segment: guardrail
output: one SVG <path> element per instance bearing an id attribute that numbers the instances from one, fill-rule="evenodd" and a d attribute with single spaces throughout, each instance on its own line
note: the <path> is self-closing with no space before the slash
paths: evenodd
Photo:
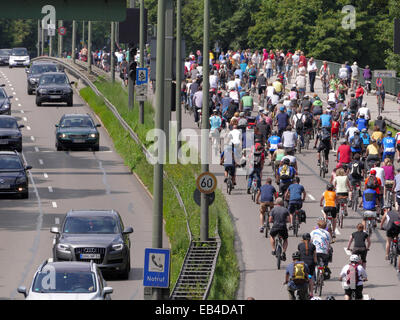
<path id="1" fill-rule="evenodd" d="M 190 243 L 189 248 L 185 256 L 183 265 L 182 265 L 178 279 L 172 291 L 171 299 L 177 299 L 182 298 L 182 296 L 178 297 L 176 295 L 177 290 L 186 290 L 184 294 L 185 299 L 192 298 L 201 298 L 204 300 L 208 297 L 209 291 L 213 278 L 221 244 L 220 238 L 218 236 L 218 225 L 217 228 L 217 237 L 206 242 L 202 242 L 193 239 L 193 235 L 190 228 L 189 219 L 190 218 L 178 189 L 168 176 L 164 170 L 163 174 L 164 176 L 174 189 L 175 195 L 186 216 L 187 230 L 189 235 Z M 41 60 L 51 60 L 60 64 L 70 72 L 73 76 L 82 81 L 94 91 L 96 95 L 104 99 L 106 105 L 118 120 L 123 127 L 129 134 L 134 141 L 141 147 L 142 151 L 148 158 L 152 156 L 137 135 L 119 113 L 115 106 L 101 93 L 88 77 L 74 67 L 71 59 L 71 63 L 63 61 L 63 59 L 44 56 L 32 59 L 32 61 Z M 208 252 L 212 252 L 212 258 L 207 266 L 208 271 L 206 279 L 202 280 L 207 282 L 205 287 L 197 284 L 196 280 L 194 286 L 190 286 L 185 277 L 188 277 L 188 272 L 196 272 L 196 269 L 189 270 L 194 256 L 203 254 L 198 252 L 200 250 L 206 250 L 203 246 L 209 246 Z M 198 275 L 190 276 L 193 279 L 198 279 Z M 196 288 L 201 288 L 201 295 L 199 292 Z M 186 286 L 182 289 L 182 282 Z"/>
<path id="2" fill-rule="evenodd" d="M 400 91 L 400 78 L 383 78 L 384 85 L 386 93 L 396 96 L 397 96 Z M 334 73 L 338 75 L 340 69 L 342 64 L 327 61 L 331 74 Z M 363 73 L 365 69 L 359 67 L 359 81 L 362 85 L 366 85 L 363 77 Z M 371 81 L 372 89 L 376 91 L 376 79 L 373 75 L 373 71 L 372 73 L 372 77 Z M 318 69 L 320 69 L 324 61 L 315 59 Z"/>

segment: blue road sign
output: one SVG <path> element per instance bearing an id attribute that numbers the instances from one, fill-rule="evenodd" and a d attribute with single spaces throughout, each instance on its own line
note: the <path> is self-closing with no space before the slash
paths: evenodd
<path id="1" fill-rule="evenodd" d="M 150 287 L 169 288 L 170 254 L 170 249 L 162 249 L 146 248 L 145 251 L 144 276 L 143 281 L 143 286 Z"/>
<path id="2" fill-rule="evenodd" d="M 137 68 L 136 77 L 136 85 L 139 85 L 148 84 L 148 69 L 146 68 Z"/>

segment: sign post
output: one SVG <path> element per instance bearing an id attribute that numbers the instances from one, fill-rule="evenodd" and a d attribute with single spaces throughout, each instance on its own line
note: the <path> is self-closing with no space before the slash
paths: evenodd
<path id="1" fill-rule="evenodd" d="M 396 77 L 396 71 L 394 70 L 374 70 L 373 74 L 375 78 L 392 78 Z"/>
<path id="2" fill-rule="evenodd" d="M 139 101 L 146 101 L 147 99 L 148 79 L 148 69 L 146 68 L 137 68 L 136 75 L 136 100 Z"/>
<path id="3" fill-rule="evenodd" d="M 145 251 L 144 274 L 143 279 L 143 287 L 169 288 L 170 261 L 170 249 L 146 248 Z"/>
<path id="4" fill-rule="evenodd" d="M 376 85 L 378 88 L 382 87 L 383 83 L 383 79 L 381 78 L 377 78 L 376 81 Z"/>

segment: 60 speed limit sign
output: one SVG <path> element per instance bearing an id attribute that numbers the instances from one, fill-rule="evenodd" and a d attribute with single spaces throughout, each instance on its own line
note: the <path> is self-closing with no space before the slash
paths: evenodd
<path id="1" fill-rule="evenodd" d="M 213 174 L 209 172 L 204 172 L 198 177 L 196 181 L 196 185 L 198 189 L 201 193 L 208 194 L 214 192 L 217 186 L 217 180 L 214 174 Z"/>

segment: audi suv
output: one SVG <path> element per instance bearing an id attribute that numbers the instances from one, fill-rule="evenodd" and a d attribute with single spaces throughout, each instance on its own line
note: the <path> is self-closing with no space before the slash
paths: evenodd
<path id="1" fill-rule="evenodd" d="M 33 168 L 30 166 L 25 166 L 22 157 L 15 151 L 0 151 L 0 195 L 17 195 L 23 198 L 29 198 L 29 185 L 27 173 L 28 169 L 29 170 Z"/>
<path id="2" fill-rule="evenodd" d="M 38 85 L 39 80 L 42 74 L 49 72 L 57 72 L 59 71 L 56 63 L 50 62 L 36 61 L 38 62 L 33 62 L 30 68 L 26 70 L 27 76 L 27 91 L 28 95 L 32 95 L 33 93 L 36 89 Z"/>
<path id="3" fill-rule="evenodd" d="M 130 253 L 131 243 L 128 235 L 133 232 L 132 226 L 125 228 L 119 213 L 114 210 L 71 210 L 66 215 L 60 228 L 56 227 L 52 227 L 50 232 L 55 234 L 55 240 L 53 248 L 53 253 L 54 261 L 82 261 L 87 262 L 92 261 L 97 264 L 102 271 L 115 272 L 124 279 L 129 278 L 130 266 Z"/>
<path id="4" fill-rule="evenodd" d="M 22 134 L 20 130 L 25 125 L 18 125 L 17 121 L 14 117 L 6 115 L 0 115 L 0 150 L 17 150 L 18 152 L 22 152 Z"/>
<path id="5" fill-rule="evenodd" d="M 0 49 L 0 65 L 8 65 L 9 63 L 9 57 L 11 56 L 12 50 L 13 49 Z"/>
<path id="6" fill-rule="evenodd" d="M 75 83 L 74 81 L 70 82 L 67 76 L 64 72 L 49 72 L 43 74 L 40 76 L 38 85 L 36 89 L 36 105 L 41 106 L 43 102 L 66 102 L 68 106 L 73 106 L 73 90 L 71 85 Z"/>

